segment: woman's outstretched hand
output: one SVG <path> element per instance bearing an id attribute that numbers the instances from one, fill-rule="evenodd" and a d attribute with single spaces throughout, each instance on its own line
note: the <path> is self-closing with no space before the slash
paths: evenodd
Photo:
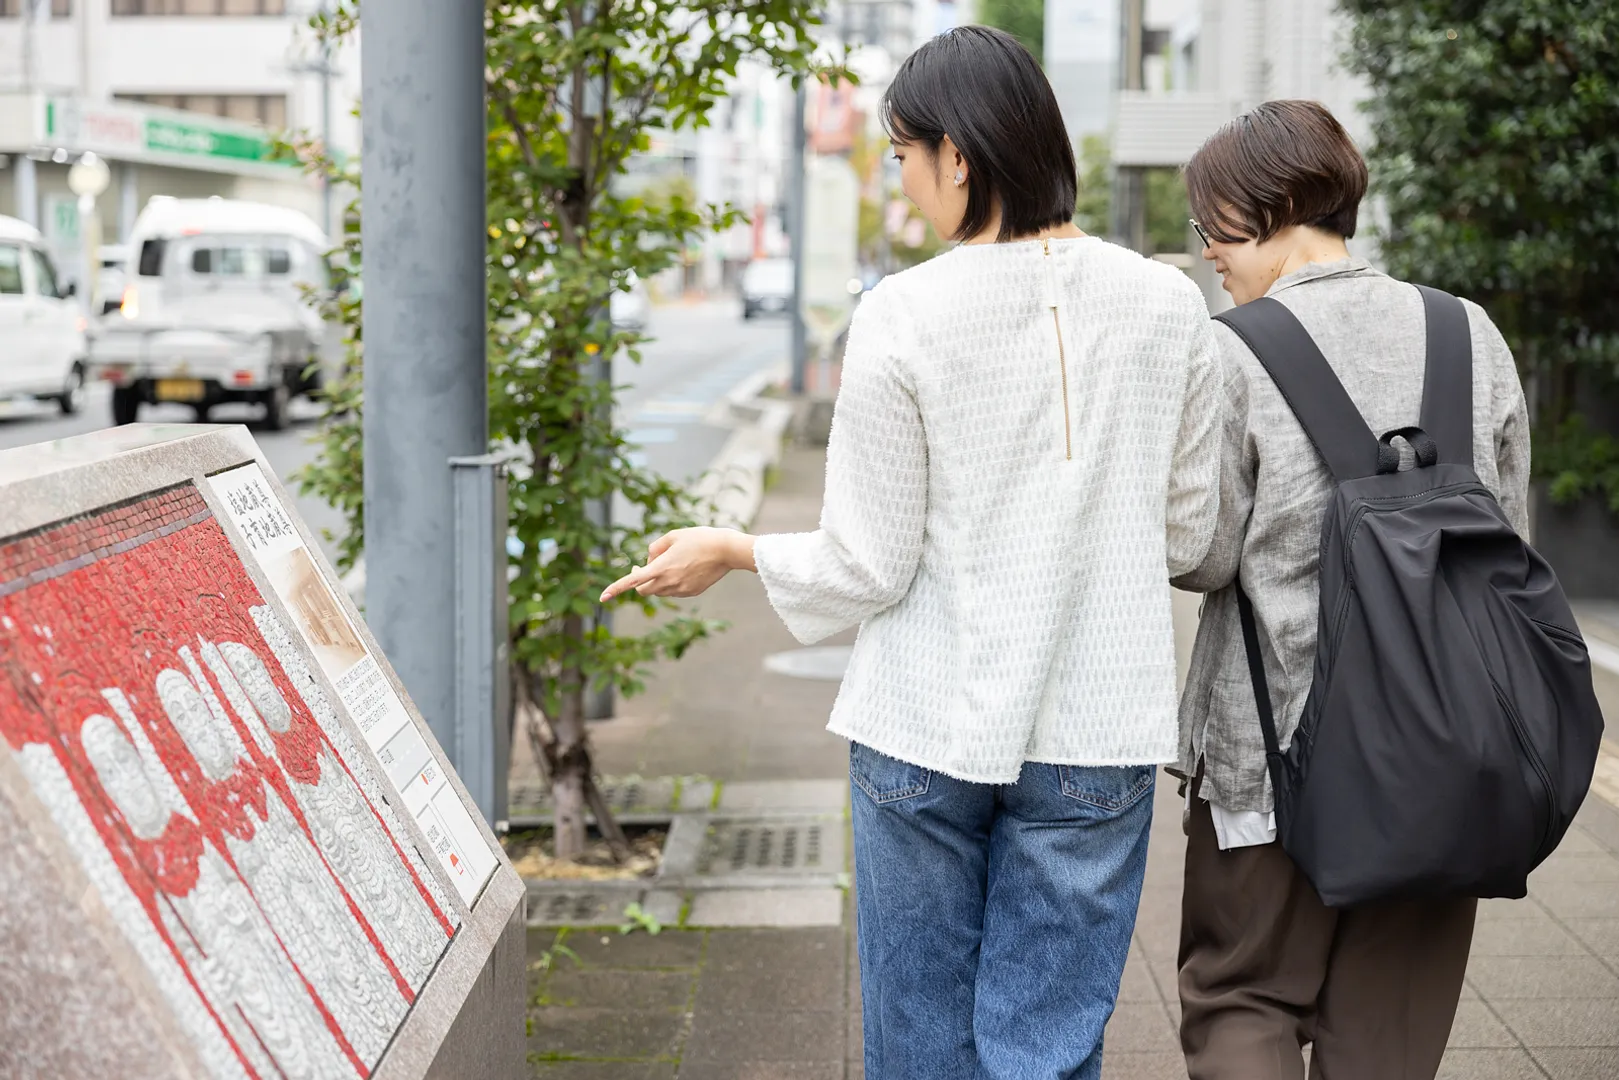
<path id="1" fill-rule="evenodd" d="M 644 596 L 692 597 L 701 594 L 734 569 L 755 570 L 752 536 L 733 530 L 708 527 L 673 530 L 650 544 L 647 565 L 636 568 L 607 588 L 600 597 L 604 603 L 632 589 Z"/>

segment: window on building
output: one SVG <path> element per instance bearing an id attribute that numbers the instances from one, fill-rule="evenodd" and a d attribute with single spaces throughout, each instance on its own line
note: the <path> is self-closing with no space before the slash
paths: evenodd
<path id="1" fill-rule="evenodd" d="M 0 244 L 0 295 L 21 295 L 23 291 L 22 260 L 22 249 L 17 245 Z"/>
<path id="2" fill-rule="evenodd" d="M 114 95 L 117 100 L 151 105 L 258 124 L 274 130 L 287 128 L 287 99 L 285 95 L 271 94 L 190 94 L 132 93 Z"/>
<path id="3" fill-rule="evenodd" d="M 0 18 L 13 18 L 20 17 L 26 0 L 0 0 Z M 73 14 L 73 0 L 50 0 L 50 13 L 52 18 L 67 18 Z"/>
<path id="4" fill-rule="evenodd" d="M 229 16 L 233 17 L 282 16 L 287 15 L 287 0 L 112 0 L 112 15 L 117 16 Z M 17 3 L 21 0 L 0 0 L 0 3 Z M 53 3 L 70 3 L 72 0 L 53 0 Z"/>

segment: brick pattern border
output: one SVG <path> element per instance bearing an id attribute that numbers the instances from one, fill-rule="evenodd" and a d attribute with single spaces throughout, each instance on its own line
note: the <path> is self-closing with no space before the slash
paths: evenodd
<path id="1" fill-rule="evenodd" d="M 0 596 L 9 595 L 211 518 L 213 514 L 193 483 L 188 481 L 170 488 L 145 494 L 59 522 L 0 542 Z"/>

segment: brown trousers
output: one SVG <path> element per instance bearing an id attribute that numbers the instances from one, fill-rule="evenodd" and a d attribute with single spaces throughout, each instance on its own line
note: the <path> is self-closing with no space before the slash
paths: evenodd
<path id="1" fill-rule="evenodd" d="M 1278 844 L 1219 851 L 1208 804 L 1194 797 L 1186 853 L 1179 969 L 1182 1044 L 1191 1080 L 1302 1080 L 1305 1074 L 1302 1046 L 1311 1042 L 1310 1080 L 1433 1080 L 1445 1050 L 1465 974 L 1476 912 L 1475 900 L 1407 902 L 1341 911 L 1327 907 Z"/>

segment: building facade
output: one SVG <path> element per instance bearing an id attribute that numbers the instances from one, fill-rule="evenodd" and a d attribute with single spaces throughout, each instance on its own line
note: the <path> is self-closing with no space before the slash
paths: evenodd
<path id="1" fill-rule="evenodd" d="M 1120 90 L 1116 96 L 1113 123 L 1113 164 L 1122 171 L 1183 166 L 1208 136 L 1230 119 L 1264 100 L 1306 98 L 1324 103 L 1363 146 L 1370 135 L 1359 105 L 1369 93 L 1363 81 L 1344 70 L 1341 61 L 1349 25 L 1333 0 L 1188 0 L 1177 5 L 1158 5 L 1175 17 L 1157 21 L 1149 4 L 1144 32 L 1150 47 L 1143 61 L 1148 74 L 1139 90 Z M 1210 267 L 1200 261 L 1193 271 L 1216 310 L 1229 303 Z M 1352 250 L 1372 258 L 1376 253 L 1366 239 L 1351 241 Z"/>
<path id="2" fill-rule="evenodd" d="M 31 18 L 24 0 L 0 0 L 0 211 L 37 224 L 55 245 L 76 223 L 66 180 L 68 166 L 86 151 L 96 152 L 112 166 L 112 186 L 96 207 L 101 234 L 108 242 L 127 236 L 135 216 L 153 195 L 245 197 L 301 209 L 330 231 L 340 220 L 343 195 L 326 198 L 322 185 L 295 166 L 270 161 L 273 132 L 308 132 L 344 155 L 359 152 L 359 124 L 353 113 L 359 90 L 358 43 L 324 57 L 307 24 L 319 0 L 35 0 Z"/>

